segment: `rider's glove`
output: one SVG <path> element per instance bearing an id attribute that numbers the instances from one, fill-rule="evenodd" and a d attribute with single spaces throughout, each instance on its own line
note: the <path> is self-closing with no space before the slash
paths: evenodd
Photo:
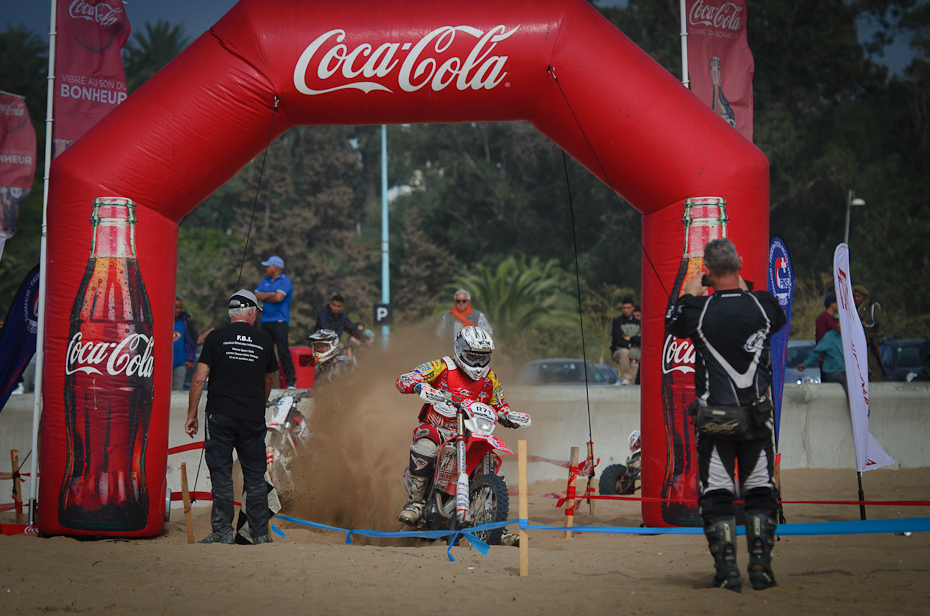
<path id="1" fill-rule="evenodd" d="M 425 402 L 431 404 L 435 402 L 444 400 L 442 391 L 424 383 L 420 385 L 420 388 L 418 393 L 420 398 Z"/>
<path id="2" fill-rule="evenodd" d="M 503 416 L 499 416 L 498 421 L 503 427 L 514 429 L 518 429 L 520 426 L 517 424 L 508 420 Z"/>
<path id="3" fill-rule="evenodd" d="M 419 395 L 422 387 L 423 385 L 422 383 L 418 383 L 414 385 L 413 390 L 415 393 Z"/>

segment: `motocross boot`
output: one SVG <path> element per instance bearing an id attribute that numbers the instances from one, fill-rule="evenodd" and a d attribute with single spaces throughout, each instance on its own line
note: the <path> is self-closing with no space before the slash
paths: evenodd
<path id="1" fill-rule="evenodd" d="M 710 551 L 715 561 L 716 574 L 710 586 L 714 587 L 723 588 L 739 593 L 742 589 L 736 557 L 736 528 L 735 517 L 717 518 L 715 523 L 705 526 L 704 531 L 708 541 Z"/>
<path id="2" fill-rule="evenodd" d="M 774 547 L 776 523 L 774 518 L 765 511 L 747 511 L 746 535 L 749 551 L 749 564 L 748 571 L 750 581 L 754 590 L 763 590 L 777 585 L 771 566 L 771 552 Z"/>
<path id="3" fill-rule="evenodd" d="M 429 484 L 429 477 L 423 477 L 410 474 L 409 479 L 409 499 L 399 516 L 399 521 L 410 526 L 415 526 L 421 518 L 425 508 L 425 497 Z"/>

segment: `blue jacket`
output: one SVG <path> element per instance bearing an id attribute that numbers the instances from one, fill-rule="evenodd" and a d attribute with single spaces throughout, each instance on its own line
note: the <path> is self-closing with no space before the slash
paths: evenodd
<path id="1" fill-rule="evenodd" d="M 352 336 L 357 338 L 361 335 L 356 324 L 349 320 L 345 312 L 342 312 L 338 315 L 333 315 L 328 304 L 325 308 L 318 313 L 314 329 L 314 332 L 323 329 L 328 329 L 334 331 L 340 338 L 344 330 L 348 332 Z"/>
<path id="2" fill-rule="evenodd" d="M 802 364 L 806 368 L 811 367 L 817 363 L 819 358 L 824 358 L 823 373 L 845 373 L 845 364 L 843 352 L 843 345 L 841 336 L 834 329 L 825 334 Z"/>

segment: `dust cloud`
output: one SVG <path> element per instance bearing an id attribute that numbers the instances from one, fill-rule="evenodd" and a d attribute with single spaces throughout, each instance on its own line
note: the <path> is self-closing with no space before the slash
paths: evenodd
<path id="1" fill-rule="evenodd" d="M 439 355 L 432 325 L 414 328 L 397 328 L 392 331 L 390 353 L 381 352 L 379 340 L 359 353 L 357 369 L 352 373 L 339 375 L 334 382 L 318 383 L 314 390 L 313 410 L 309 420 L 311 435 L 308 444 L 299 450 L 297 459 L 289 465 L 290 485 L 282 491 L 282 514 L 342 528 L 396 531 L 401 529 L 397 517 L 407 498 L 403 483 L 403 472 L 408 463 L 408 453 L 421 402 L 415 395 L 401 395 L 393 385 L 399 375 Z"/>

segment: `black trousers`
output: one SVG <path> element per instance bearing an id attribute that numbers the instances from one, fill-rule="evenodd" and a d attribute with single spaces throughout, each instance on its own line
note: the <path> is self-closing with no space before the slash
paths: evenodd
<path id="1" fill-rule="evenodd" d="M 268 489 L 264 476 L 266 468 L 265 436 L 267 431 L 264 421 L 249 421 L 214 413 L 206 416 L 205 445 L 205 459 L 211 474 L 213 501 L 211 524 L 214 532 L 223 532 L 232 527 L 234 512 L 234 495 L 232 475 L 232 452 L 235 447 L 242 470 L 246 497 L 246 514 L 253 538 L 267 533 L 270 514 L 268 503 Z"/>
<path id="2" fill-rule="evenodd" d="M 697 442 L 701 515 L 706 525 L 712 524 L 720 519 L 734 515 L 733 501 L 737 493 L 734 476 L 737 461 L 739 472 L 739 494 L 744 501 L 746 511 L 764 511 L 767 515 L 774 516 L 777 509 L 777 494 L 773 477 L 775 457 L 772 431 L 767 428 L 752 427 L 744 440 L 726 440 L 698 433 Z"/>
<path id="3" fill-rule="evenodd" d="M 289 349 L 288 337 L 289 333 L 289 327 L 288 323 L 282 322 L 261 322 L 261 330 L 269 334 L 273 341 L 277 350 L 282 370 L 288 383 L 295 381 L 296 375 Z"/>

